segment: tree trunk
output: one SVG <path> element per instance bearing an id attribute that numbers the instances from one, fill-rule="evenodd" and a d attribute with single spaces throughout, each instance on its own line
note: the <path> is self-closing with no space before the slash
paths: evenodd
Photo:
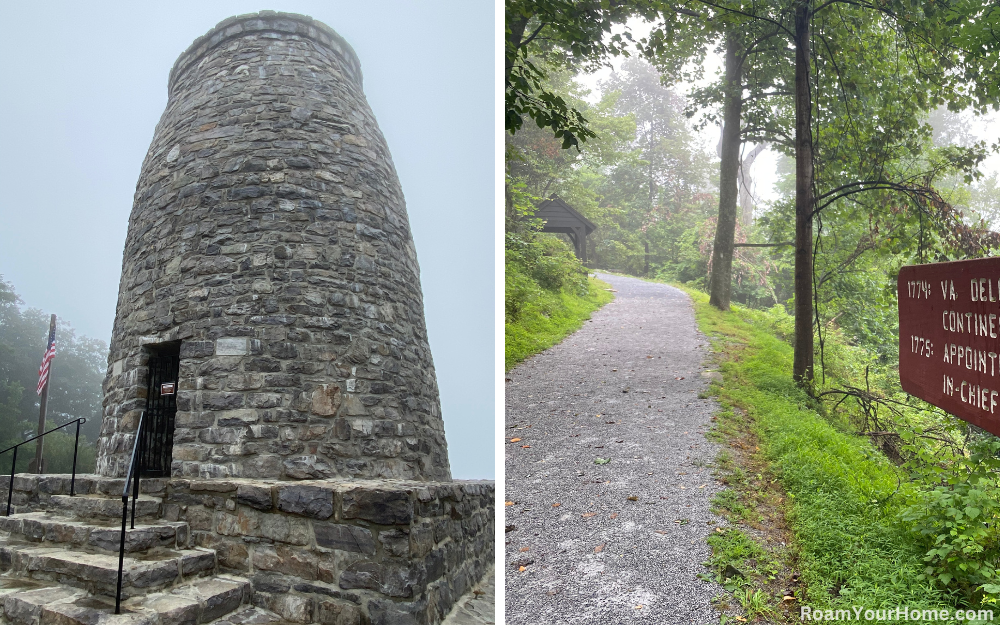
<path id="1" fill-rule="evenodd" d="M 796 235 L 794 264 L 795 334 L 793 365 L 793 379 L 802 386 L 809 387 L 813 378 L 814 341 L 813 336 L 813 306 L 812 259 L 813 243 L 812 214 L 814 204 L 813 189 L 813 149 L 811 131 L 811 96 L 809 80 L 810 62 L 810 8 L 808 0 L 797 3 L 795 11 L 795 149 L 796 171 L 795 214 Z"/>
<path id="2" fill-rule="evenodd" d="M 742 107 L 742 91 L 740 42 L 738 33 L 729 32 L 726 38 L 723 126 L 720 155 L 720 186 L 718 220 L 713 249 L 710 285 L 710 304 L 722 310 L 730 310 L 733 250 L 737 213 L 738 191 L 737 179 L 739 167 L 740 128 Z"/>
<path id="3" fill-rule="evenodd" d="M 520 15 L 517 19 L 507 22 L 511 32 L 506 33 L 505 50 L 505 88 L 510 86 L 510 76 L 513 66 L 517 50 L 520 48 L 528 18 Z"/>

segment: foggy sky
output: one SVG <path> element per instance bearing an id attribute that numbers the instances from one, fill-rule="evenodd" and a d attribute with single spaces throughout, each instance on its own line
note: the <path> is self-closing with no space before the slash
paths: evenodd
<path id="1" fill-rule="evenodd" d="M 114 318 L 126 226 L 140 167 L 167 99 L 167 78 L 174 61 L 192 42 L 228 16 L 268 9 L 306 14 L 329 25 L 351 44 L 361 60 L 365 92 L 390 149 L 405 195 L 420 266 L 429 337 L 438 377 L 453 475 L 457 478 L 492 478 L 494 473 L 494 54 L 494 6 L 492 1 L 377 2 L 283 1 L 261 6 L 260 2 L 178 0 L 170 2 L 56 2 L 6 3 L 4 14 L 5 32 L 0 48 L 0 274 L 15 287 L 27 306 L 56 314 L 84 335 L 109 341 Z"/>

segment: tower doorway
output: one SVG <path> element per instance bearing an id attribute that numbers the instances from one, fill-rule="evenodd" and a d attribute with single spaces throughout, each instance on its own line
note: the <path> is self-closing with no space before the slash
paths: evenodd
<path id="1" fill-rule="evenodd" d="M 175 417 L 177 409 L 176 396 L 178 387 L 180 342 L 149 346 L 148 376 L 145 419 L 139 449 L 139 468 L 141 477 L 169 477 L 171 472 L 172 450 Z"/>

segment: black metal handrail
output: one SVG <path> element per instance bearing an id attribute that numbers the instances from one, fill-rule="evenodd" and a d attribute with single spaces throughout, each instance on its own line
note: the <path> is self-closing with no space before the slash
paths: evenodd
<path id="1" fill-rule="evenodd" d="M 0 451 L 0 455 L 12 450 L 13 452 L 10 477 L 8 489 L 8 499 L 6 512 L 6 516 L 10 516 L 11 512 L 13 487 L 16 465 L 17 451 L 20 446 L 41 438 L 46 435 L 76 423 L 76 432 L 72 470 L 70 496 L 75 495 L 75 480 L 79 443 L 80 425 L 86 422 L 86 418 L 81 417 L 54 428 Z"/>
<path id="2" fill-rule="evenodd" d="M 124 485 L 122 494 L 123 508 L 120 541 L 119 566 L 118 572 L 116 598 L 115 614 L 120 614 L 121 595 L 123 576 L 123 568 L 125 548 L 130 483 L 133 483 L 132 503 L 132 515 L 131 528 L 134 529 L 135 523 L 136 502 L 139 496 L 139 486 L 140 472 L 137 464 L 140 454 L 140 445 L 145 415 L 144 411 L 140 416 L 131 458 Z M 133 474 L 135 478 L 133 482 Z"/>

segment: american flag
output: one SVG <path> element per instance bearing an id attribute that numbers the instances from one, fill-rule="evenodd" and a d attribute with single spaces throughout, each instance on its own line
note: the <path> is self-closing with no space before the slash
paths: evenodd
<path id="1" fill-rule="evenodd" d="M 52 328 L 49 335 L 47 349 L 41 363 L 39 370 L 39 379 L 36 392 L 40 396 L 48 381 L 51 363 L 56 353 L 55 340 L 55 329 Z"/>

